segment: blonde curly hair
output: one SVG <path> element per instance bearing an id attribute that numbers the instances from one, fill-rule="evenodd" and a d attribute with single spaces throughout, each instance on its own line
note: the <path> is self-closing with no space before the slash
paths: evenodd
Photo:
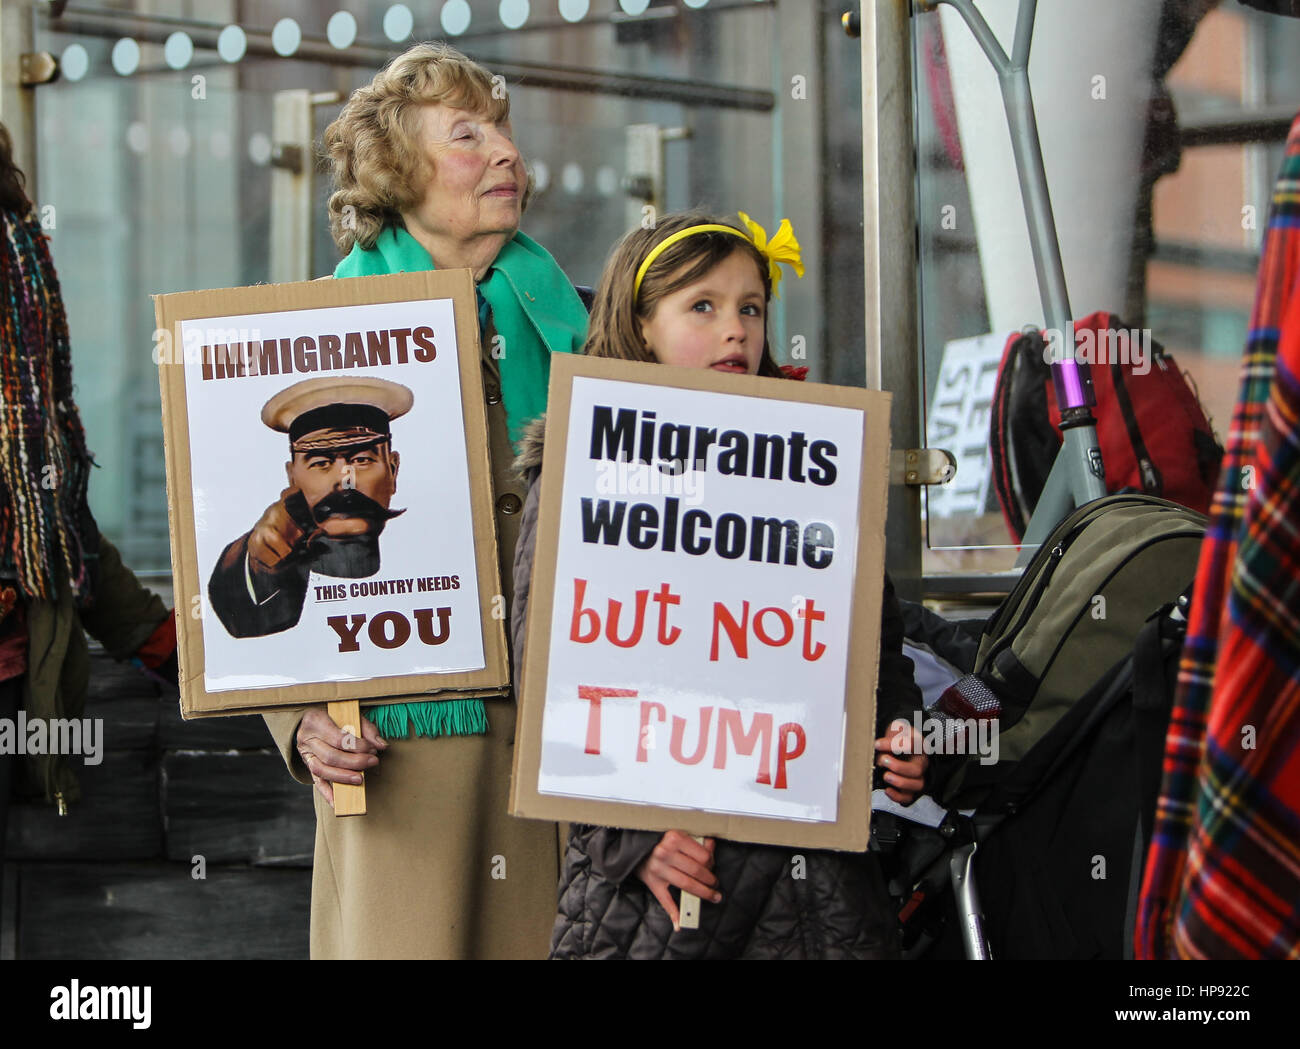
<path id="1" fill-rule="evenodd" d="M 452 47 L 439 43 L 423 43 L 413 46 L 377 73 L 369 85 L 354 91 L 337 119 L 328 126 L 323 139 L 324 152 L 332 165 L 334 190 L 328 204 L 331 236 L 342 253 L 347 254 L 355 243 L 368 250 L 386 225 L 401 224 L 401 213 L 419 204 L 432 173 L 420 136 L 421 108 L 439 103 L 478 114 L 498 124 L 509 119 L 510 101 L 505 90 L 495 90 L 491 73 Z"/>

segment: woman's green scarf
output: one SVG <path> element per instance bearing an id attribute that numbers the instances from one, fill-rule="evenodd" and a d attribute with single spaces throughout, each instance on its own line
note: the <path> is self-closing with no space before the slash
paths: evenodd
<path id="1" fill-rule="evenodd" d="M 508 351 L 500 358 L 502 393 L 510 440 L 515 445 L 527 423 L 546 412 L 550 353 L 580 351 L 586 336 L 587 313 L 571 282 L 545 248 L 518 231 L 500 252 L 477 289 L 490 310 L 493 324 Z M 454 699 L 419 703 L 382 704 L 368 709 L 366 714 L 386 738 L 408 738 L 412 727 L 418 736 L 482 734 L 489 729 L 482 699 Z M 436 268 L 427 250 L 402 227 L 386 226 L 369 250 L 356 245 L 334 270 L 336 278 L 424 271 Z"/>
<path id="2" fill-rule="evenodd" d="M 546 411 L 550 354 L 580 352 L 586 335 L 587 313 L 573 285 L 546 249 L 519 231 L 502 249 L 477 288 L 491 310 L 492 321 L 507 350 L 500 359 L 502 392 L 511 443 L 516 444 L 526 424 Z M 354 244 L 350 254 L 340 262 L 333 275 L 338 278 L 430 270 L 436 268 L 427 250 L 403 228 L 388 225 L 368 250 Z"/>

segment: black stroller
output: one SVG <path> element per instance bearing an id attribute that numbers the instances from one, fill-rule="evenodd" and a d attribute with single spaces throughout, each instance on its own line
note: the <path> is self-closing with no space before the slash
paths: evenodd
<path id="1" fill-rule="evenodd" d="M 1186 619 L 1186 595 L 1146 620 L 1131 653 L 1109 668 L 1017 762 L 984 768 L 972 757 L 944 759 L 949 782 L 961 778 L 961 786 L 940 792 L 946 812 L 936 827 L 900 819 L 878 819 L 891 893 L 898 903 L 905 958 L 1093 959 L 1130 957 L 1136 906 L 1159 787 L 1165 736 Z M 925 643 L 963 671 L 973 669 L 971 627 L 928 631 Z M 953 687 L 969 690 L 978 679 L 971 676 Z M 914 606 L 904 614 L 919 624 Z"/>

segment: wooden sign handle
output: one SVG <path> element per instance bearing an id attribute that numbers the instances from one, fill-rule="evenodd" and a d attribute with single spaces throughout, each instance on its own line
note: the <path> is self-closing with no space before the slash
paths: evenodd
<path id="1" fill-rule="evenodd" d="M 696 895 L 683 890 L 680 895 L 679 916 L 679 927 L 685 929 L 699 929 L 701 899 Z M 699 843 L 703 843 L 703 837 L 692 835 L 693 839 Z"/>
<path id="2" fill-rule="evenodd" d="M 335 816 L 364 815 L 366 811 L 365 786 L 340 783 L 335 782 L 333 786 Z M 361 737 L 361 718 L 359 700 L 332 702 L 328 703 L 328 713 L 332 720 L 345 732 Z"/>

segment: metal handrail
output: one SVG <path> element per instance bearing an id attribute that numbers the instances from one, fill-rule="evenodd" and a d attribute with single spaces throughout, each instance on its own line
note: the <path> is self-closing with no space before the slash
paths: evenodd
<path id="1" fill-rule="evenodd" d="M 671 102 L 690 107 L 704 106 L 764 112 L 774 111 L 777 99 L 772 91 L 697 80 L 639 75 L 516 60 L 498 60 L 476 53 L 468 56 L 508 80 L 542 88 Z M 153 43 L 161 43 L 180 27 L 190 34 L 196 48 L 214 50 L 224 24 L 171 16 L 149 16 L 71 4 L 59 19 L 47 18 L 46 27 L 55 32 L 110 38 L 127 35 Z M 340 51 L 323 38 L 305 36 L 292 58 L 337 66 L 380 68 L 406 46 L 358 42 Z M 245 29 L 248 56 L 282 58 L 272 47 L 270 30 Z"/>

